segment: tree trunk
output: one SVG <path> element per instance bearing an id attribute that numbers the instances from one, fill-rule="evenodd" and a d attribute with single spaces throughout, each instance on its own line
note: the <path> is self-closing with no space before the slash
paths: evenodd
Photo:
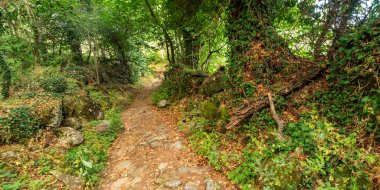
<path id="1" fill-rule="evenodd" d="M 93 49 L 94 53 L 94 63 L 96 75 L 96 83 L 99 84 L 100 84 L 99 69 L 98 51 L 98 50 L 96 39 L 93 39 L 94 47 L 93 46 L 94 51 Z"/>
<path id="2" fill-rule="evenodd" d="M 4 99 L 8 99 L 10 95 L 11 76 L 11 71 L 8 64 L 4 61 L 3 57 L 0 54 L 0 62 L 3 76 L 2 77 L 2 89 L 1 93 Z"/>
<path id="3" fill-rule="evenodd" d="M 332 0 L 331 2 L 330 0 L 327 6 L 328 10 L 327 15 L 322 27 L 322 30 L 317 39 L 314 45 L 314 61 L 319 62 L 323 60 L 322 51 L 322 47 L 326 40 L 326 36 L 333 24 L 334 18 L 336 17 L 335 14 L 337 14 L 338 8 L 339 3 L 335 1 L 337 0 Z"/>
<path id="4" fill-rule="evenodd" d="M 342 15 L 339 15 L 340 19 L 339 18 L 339 23 L 338 27 L 334 30 L 333 29 L 334 35 L 334 39 L 333 37 L 332 43 L 327 53 L 327 60 L 333 60 L 333 55 L 334 55 L 337 48 L 337 42 L 344 34 L 348 32 L 348 22 L 351 18 L 356 7 L 357 7 L 360 5 L 360 1 L 358 0 L 347 0 L 346 3 L 347 3 L 346 8 L 347 6 L 346 10 L 343 11 Z"/>
<path id="5" fill-rule="evenodd" d="M 34 28 L 33 26 L 34 36 L 34 48 L 33 52 L 34 58 L 34 64 L 35 68 L 38 68 L 40 66 L 39 63 L 39 52 L 41 40 L 40 34 L 39 30 L 37 26 L 35 26 Z"/>
<path id="6" fill-rule="evenodd" d="M 198 66 L 199 60 L 199 47 L 197 44 L 197 38 L 193 36 L 192 36 L 191 32 L 188 31 L 184 29 L 183 28 L 182 33 L 184 45 L 185 54 L 184 55 L 184 64 L 190 67 L 195 68 Z"/>
<path id="7" fill-rule="evenodd" d="M 87 58 L 87 61 L 85 62 L 90 63 L 90 59 L 92 52 L 92 47 L 93 49 L 92 45 L 91 38 L 89 35 L 88 40 L 89 46 L 89 50 Z"/>
<path id="8" fill-rule="evenodd" d="M 69 25 L 66 30 L 67 30 L 67 34 L 66 32 L 67 38 L 67 43 L 69 44 L 71 52 L 73 56 L 73 61 L 78 65 L 84 65 L 83 62 L 81 45 L 81 41 L 79 33 L 76 31 L 74 30 L 76 29 L 73 23 L 70 22 L 68 25 Z"/>

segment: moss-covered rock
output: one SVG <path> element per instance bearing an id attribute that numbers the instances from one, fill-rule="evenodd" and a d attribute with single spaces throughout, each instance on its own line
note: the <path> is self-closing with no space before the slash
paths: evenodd
<path id="1" fill-rule="evenodd" d="M 63 111 L 65 118 L 72 117 L 82 117 L 88 120 L 96 120 L 103 119 L 104 117 L 104 113 L 100 105 L 90 98 L 90 97 L 86 92 L 82 91 L 78 93 L 68 95 L 63 98 Z"/>
<path id="2" fill-rule="evenodd" d="M 224 90 L 224 85 L 225 87 L 224 80 L 224 75 L 222 71 L 218 71 L 217 73 L 212 76 L 208 77 L 203 81 L 201 87 L 200 85 L 200 89 L 201 93 L 207 96 L 211 96 Z"/>
<path id="3" fill-rule="evenodd" d="M 82 133 L 81 132 L 69 127 L 63 127 L 56 129 L 55 132 L 58 137 L 58 142 L 60 147 L 69 148 L 80 145 L 81 144 L 84 142 L 84 138 Z"/>
<path id="4" fill-rule="evenodd" d="M 62 127 L 70 127 L 76 129 L 81 129 L 82 127 L 82 122 L 80 118 L 76 117 L 68 117 L 70 118 L 65 118 L 62 122 Z"/>
<path id="5" fill-rule="evenodd" d="M 62 99 L 38 99 L 33 103 L 35 110 L 36 114 L 38 117 L 43 127 L 50 127 L 55 128 L 60 126 L 63 119 Z"/>
<path id="6" fill-rule="evenodd" d="M 206 102 L 202 102 L 201 107 L 201 116 L 209 120 L 215 121 L 216 120 L 220 117 L 219 106 L 215 103 L 211 101 L 204 101 Z"/>

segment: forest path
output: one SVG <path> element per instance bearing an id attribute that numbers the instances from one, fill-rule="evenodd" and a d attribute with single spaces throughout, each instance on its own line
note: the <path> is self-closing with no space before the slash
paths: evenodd
<path id="1" fill-rule="evenodd" d="M 103 173 L 103 178 L 100 185 L 100 189 L 109 190 L 132 190 L 169 189 L 200 190 L 204 189 L 208 190 L 219 189 L 235 189 L 224 176 L 205 164 L 206 162 L 186 147 L 186 137 L 178 130 L 177 123 L 180 115 L 173 110 L 169 109 L 158 109 L 151 102 L 150 97 L 154 89 L 158 87 L 160 83 L 159 79 L 154 79 L 150 82 L 147 82 L 143 89 L 138 92 L 133 102 L 124 112 L 122 117 L 125 129 L 119 136 L 110 149 L 109 161 Z"/>

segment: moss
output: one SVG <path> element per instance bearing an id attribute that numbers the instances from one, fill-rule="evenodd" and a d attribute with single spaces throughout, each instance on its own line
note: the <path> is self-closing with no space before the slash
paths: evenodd
<path id="1" fill-rule="evenodd" d="M 229 109 L 228 111 L 227 107 L 223 106 L 221 106 L 219 110 L 221 117 L 222 120 L 227 121 L 228 121 L 230 117 L 229 113 Z"/>
<path id="2" fill-rule="evenodd" d="M 215 121 L 220 118 L 221 114 L 219 111 L 219 106 L 215 103 L 211 101 L 206 101 L 201 104 L 201 116 L 205 118 L 210 120 Z"/>
<path id="3" fill-rule="evenodd" d="M 93 90 L 89 92 L 89 96 L 98 104 L 102 107 L 103 110 L 107 110 L 111 107 L 111 103 L 110 102 L 109 97 L 106 96 L 102 93 L 98 91 Z"/>

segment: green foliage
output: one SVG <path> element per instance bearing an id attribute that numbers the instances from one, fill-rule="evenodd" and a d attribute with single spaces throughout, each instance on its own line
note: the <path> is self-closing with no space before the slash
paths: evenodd
<path id="1" fill-rule="evenodd" d="M 3 162 L 0 162 L 0 188 L 4 190 L 11 190 L 23 188 L 24 184 L 22 181 L 16 179 L 18 175 L 12 171 L 8 170 L 10 169 L 6 167 L 7 164 Z"/>
<path id="2" fill-rule="evenodd" d="M 166 82 L 165 82 L 161 84 L 161 85 L 157 90 L 153 92 L 151 99 L 152 99 L 153 103 L 157 104 L 162 100 L 169 100 L 171 98 L 169 93 L 171 89 L 170 87 L 171 87 L 170 83 Z"/>
<path id="3" fill-rule="evenodd" d="M 97 121 L 91 122 L 91 124 L 87 126 L 83 129 L 84 137 L 86 140 L 85 144 L 78 147 L 72 148 L 65 156 L 65 162 L 70 172 L 78 176 L 82 177 L 86 179 L 86 186 L 91 187 L 95 186 L 100 179 L 101 172 L 104 168 L 107 161 L 108 155 L 108 148 L 117 137 L 121 130 L 122 130 L 121 111 L 117 109 L 113 108 L 106 112 L 105 119 L 111 122 L 109 130 L 108 131 L 100 134 L 93 130 L 94 126 L 100 122 Z"/>
<path id="4" fill-rule="evenodd" d="M 193 71 L 187 71 L 179 75 L 174 70 L 170 70 L 165 74 L 169 77 L 168 78 L 164 80 L 161 84 L 159 89 L 154 92 L 152 96 L 152 100 L 154 103 L 158 103 L 159 101 L 164 99 L 171 100 L 178 100 L 183 97 L 187 96 L 190 91 L 191 85 L 190 76 L 192 72 Z"/>
<path id="5" fill-rule="evenodd" d="M 1 136 L 0 137 L 0 142 L 4 142 L 8 143 L 13 142 L 20 142 L 31 137 L 36 133 L 39 128 L 39 123 L 34 114 L 31 107 L 23 106 L 19 106 L 21 107 L 11 108 L 7 116 L 0 116 L 0 127 L 1 125 L 0 132 Z"/>
<path id="6" fill-rule="evenodd" d="M 200 155 L 208 159 L 209 164 L 210 164 L 218 170 L 222 169 L 222 166 L 220 161 L 221 159 L 221 154 L 218 149 L 220 145 L 219 136 L 215 133 L 212 132 L 210 133 L 207 132 L 202 130 L 197 130 L 197 132 L 192 135 L 189 139 L 191 144 L 196 147 L 195 152 Z"/>
<path id="7" fill-rule="evenodd" d="M 101 106 L 103 110 L 108 110 L 112 106 L 108 97 L 106 96 L 101 92 L 93 90 L 92 89 L 89 93 L 89 95 L 95 102 Z"/>
<path id="8" fill-rule="evenodd" d="M 373 185 L 369 178 L 367 171 L 378 161 L 375 155 L 366 153 L 364 149 L 360 149 L 356 148 L 357 135 L 354 132 L 347 136 L 338 133 L 331 123 L 320 119 L 316 116 L 308 117 L 299 122 L 291 124 L 285 129 L 290 138 L 285 142 L 281 142 L 265 141 L 256 137 L 252 136 L 249 144 L 244 148 L 241 160 L 242 162 L 229 176 L 232 181 L 242 184 L 245 189 L 254 189 L 253 187 L 257 185 L 261 187 L 297 188 L 302 187 L 313 189 L 316 187 L 337 187 L 340 189 L 363 189 L 371 188 Z M 302 158 L 302 154 L 307 156 Z M 356 176 L 352 176 L 353 172 Z"/>
<path id="9" fill-rule="evenodd" d="M 360 89 L 361 93 L 369 94 L 371 89 L 379 88 L 379 81 L 378 74 L 380 67 L 378 63 L 380 49 L 378 45 L 380 41 L 380 23 L 375 20 L 374 21 L 367 23 L 354 32 L 344 35 L 339 41 L 339 47 L 335 60 L 331 63 L 330 68 L 331 74 L 327 75 L 329 79 L 334 81 L 338 87 L 344 88 L 359 83 L 364 87 Z"/>
<path id="10" fill-rule="evenodd" d="M 63 93 L 67 90 L 68 86 L 66 79 L 63 77 L 50 77 L 43 79 L 40 83 L 41 88 L 43 88 L 46 92 L 57 93 Z"/>

